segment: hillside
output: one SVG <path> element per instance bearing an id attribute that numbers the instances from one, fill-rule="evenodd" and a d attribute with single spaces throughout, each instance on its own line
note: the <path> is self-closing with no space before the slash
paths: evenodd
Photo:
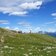
<path id="1" fill-rule="evenodd" d="M 56 38 L 54 38 L 50 36 L 42 34 L 19 34 L 15 31 L 10 30 L 6 29 L 4 29 L 0 28 L 0 56 L 56 56 Z"/>

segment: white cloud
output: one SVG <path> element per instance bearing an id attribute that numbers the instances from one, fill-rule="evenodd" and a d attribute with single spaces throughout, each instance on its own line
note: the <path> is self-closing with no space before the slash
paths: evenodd
<path id="1" fill-rule="evenodd" d="M 43 3 L 43 2 L 47 2 L 48 1 L 48 2 L 52 0 L 1 0 L 0 1 L 0 12 L 4 13 L 4 14 L 8 13 L 10 15 L 15 15 L 20 16 L 21 15 L 25 15 L 29 13 L 28 10 L 33 9 L 40 9 L 40 8 Z"/>
<path id="2" fill-rule="evenodd" d="M 15 28 L 7 26 L 3 28 L 5 28 L 6 29 L 18 31 L 21 30 L 17 27 L 13 27 Z"/>
<path id="3" fill-rule="evenodd" d="M 21 4 L 20 7 L 24 9 L 40 9 L 41 4 L 42 6 L 42 1 L 37 1 L 37 2 L 25 3 Z"/>
<path id="4" fill-rule="evenodd" d="M 50 15 L 55 16 L 56 16 L 56 13 L 53 13 Z"/>
<path id="5" fill-rule="evenodd" d="M 55 32 L 56 30 L 56 29 L 52 28 L 48 28 L 47 31 L 50 32 Z"/>
<path id="6" fill-rule="evenodd" d="M 10 29 L 10 27 L 8 26 L 6 27 L 4 28 L 6 29 Z"/>
<path id="7" fill-rule="evenodd" d="M 47 25 L 56 24 L 56 21 L 52 21 L 45 23 L 42 25 L 41 24 L 42 28 L 44 25 L 46 28 Z"/>
<path id="8" fill-rule="evenodd" d="M 56 21 L 53 21 L 45 23 L 46 25 L 56 23 Z"/>
<path id="9" fill-rule="evenodd" d="M 40 8 L 42 4 L 43 3 L 48 2 L 53 0 L 0 0 L 0 12 L 4 13 L 4 14 L 8 13 L 10 15 L 18 15 L 16 16 L 26 15 L 28 12 L 28 10 L 33 9 L 40 9 Z"/>
<path id="10" fill-rule="evenodd" d="M 13 7 L 0 7 L 0 12 L 5 13 L 3 14 L 9 13 L 9 15 L 24 15 L 28 13 L 27 11 L 22 11 L 18 9 L 17 11 L 17 8 Z"/>
<path id="11" fill-rule="evenodd" d="M 42 31 L 41 30 L 41 28 L 40 27 L 36 27 L 34 30 L 34 32 Z"/>
<path id="12" fill-rule="evenodd" d="M 8 24 L 10 23 L 6 20 L 0 20 L 0 24 Z"/>
<path id="13" fill-rule="evenodd" d="M 27 11 L 22 11 L 24 12 L 13 12 L 8 15 L 17 15 L 22 16 L 28 13 Z"/>
<path id="14" fill-rule="evenodd" d="M 20 28 L 16 27 L 11 30 L 14 30 L 19 31 L 19 29 Z"/>
<path id="15" fill-rule="evenodd" d="M 21 22 L 19 22 L 18 25 L 25 26 L 26 27 L 30 27 L 30 23 L 23 21 Z"/>
<path id="16" fill-rule="evenodd" d="M 24 1 L 20 0 L 0 0 L 0 12 L 3 12 L 4 14 L 8 13 L 10 15 L 20 15 L 18 16 L 22 15 L 26 15 L 28 12 L 28 8 L 29 10 L 32 9 L 40 9 L 41 4 L 42 6 L 42 1 L 34 0 L 27 0 L 29 1 L 25 0 Z"/>

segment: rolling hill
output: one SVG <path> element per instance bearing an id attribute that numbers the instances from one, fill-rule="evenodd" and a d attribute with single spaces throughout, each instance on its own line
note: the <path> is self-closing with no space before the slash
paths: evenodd
<path id="1" fill-rule="evenodd" d="M 56 56 L 56 38 L 54 38 L 45 34 L 36 34 L 30 33 L 32 34 L 28 33 L 30 34 L 22 34 L 24 33 L 20 34 L 15 31 L 10 30 L 6 29 L 0 28 L 0 56 Z"/>

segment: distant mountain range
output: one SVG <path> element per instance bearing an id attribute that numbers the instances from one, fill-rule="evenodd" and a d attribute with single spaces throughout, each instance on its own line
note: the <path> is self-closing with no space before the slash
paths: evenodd
<path id="1" fill-rule="evenodd" d="M 46 32 L 40 31 L 37 33 L 42 34 L 47 34 L 51 36 L 56 37 L 56 32 Z"/>
<path id="2" fill-rule="evenodd" d="M 56 37 L 56 32 L 45 32 L 45 34 L 49 34 L 48 35 Z"/>

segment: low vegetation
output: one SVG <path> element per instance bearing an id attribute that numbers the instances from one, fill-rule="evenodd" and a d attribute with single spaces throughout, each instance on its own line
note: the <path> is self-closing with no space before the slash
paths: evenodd
<path id="1" fill-rule="evenodd" d="M 0 28 L 0 56 L 56 56 L 56 38 L 54 38 L 50 36 L 42 34 L 20 34 L 14 31 L 4 29 Z"/>

